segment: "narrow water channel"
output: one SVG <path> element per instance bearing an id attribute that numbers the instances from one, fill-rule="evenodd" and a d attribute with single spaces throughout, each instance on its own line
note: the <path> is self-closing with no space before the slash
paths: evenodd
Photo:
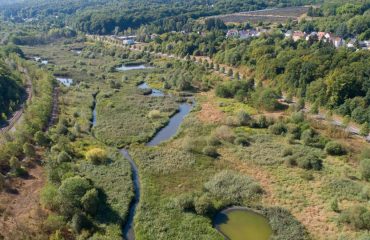
<path id="1" fill-rule="evenodd" d="M 134 188 L 134 198 L 130 204 L 129 212 L 127 218 L 127 220 L 123 229 L 124 238 L 127 240 L 133 240 L 135 239 L 134 226 L 134 218 L 136 210 L 136 208 L 139 202 L 140 198 L 140 183 L 138 169 L 134 161 L 127 150 L 125 149 L 121 149 L 120 152 L 129 162 L 131 166 L 132 172 L 132 177 Z"/>
<path id="2" fill-rule="evenodd" d="M 189 103 L 181 103 L 179 107 L 179 111 L 174 115 L 171 118 L 168 124 L 163 128 L 159 131 L 157 133 L 146 145 L 147 146 L 156 146 L 165 141 L 169 139 L 176 134 L 177 131 L 184 119 L 189 113 L 191 110 L 193 105 Z"/>
<path id="3" fill-rule="evenodd" d="M 132 171 L 132 177 L 134 188 L 134 198 L 130 204 L 129 211 L 125 225 L 123 228 L 123 235 L 126 240 L 135 240 L 134 223 L 134 219 L 136 211 L 140 198 L 140 181 L 139 176 L 138 169 L 134 161 L 130 155 L 127 149 L 123 148 L 119 150 L 122 155 L 129 161 Z M 155 146 L 169 139 L 176 134 L 177 131 L 184 119 L 190 112 L 192 108 L 193 104 L 187 103 L 182 103 L 179 107 L 179 111 L 174 115 L 171 118 L 168 124 L 157 133 L 145 146 Z M 92 127 L 96 126 L 97 122 L 97 105 L 96 94 L 94 98 L 93 110 Z M 159 90 L 153 89 L 151 96 L 156 97 L 161 97 L 166 95 Z M 137 87 L 141 89 L 149 88 L 148 84 L 144 83 Z"/>

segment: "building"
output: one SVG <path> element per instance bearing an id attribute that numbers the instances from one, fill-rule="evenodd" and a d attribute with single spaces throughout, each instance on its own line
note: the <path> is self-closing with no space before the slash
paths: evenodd
<path id="1" fill-rule="evenodd" d="M 284 33 L 285 37 L 287 38 L 291 38 L 293 33 L 291 30 L 288 30 L 288 31 Z"/>
<path id="2" fill-rule="evenodd" d="M 336 48 L 338 48 L 344 45 L 345 43 L 343 39 L 339 37 L 335 37 L 331 39 L 331 41 Z"/>
<path id="3" fill-rule="evenodd" d="M 227 38 L 234 37 L 239 37 L 239 33 L 238 30 L 232 29 L 233 30 L 228 30 L 227 34 L 226 35 Z"/>
<path id="4" fill-rule="evenodd" d="M 240 39 L 248 39 L 253 37 L 257 37 L 261 34 L 260 33 L 254 30 L 241 30 L 243 31 L 239 31 L 239 35 Z"/>
<path id="5" fill-rule="evenodd" d="M 303 39 L 305 39 L 306 34 L 304 32 L 300 31 L 294 31 L 292 35 L 293 40 L 296 41 Z"/>
<path id="6" fill-rule="evenodd" d="M 356 41 L 358 41 L 354 38 L 353 38 L 349 40 L 346 46 L 349 48 L 355 48 L 356 46 Z"/>

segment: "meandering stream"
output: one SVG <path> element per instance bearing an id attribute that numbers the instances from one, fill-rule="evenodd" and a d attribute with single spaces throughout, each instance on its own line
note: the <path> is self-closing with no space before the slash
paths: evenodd
<path id="1" fill-rule="evenodd" d="M 127 149 L 123 148 L 119 151 L 129 162 L 131 166 L 132 172 L 132 177 L 134 188 L 134 198 L 130 204 L 129 211 L 125 225 L 123 228 L 124 239 L 128 240 L 135 240 L 134 225 L 134 218 L 136 211 L 140 198 L 140 181 L 139 176 L 138 169 L 134 161 L 130 155 Z M 192 108 L 193 104 L 187 103 L 181 103 L 178 112 L 171 117 L 168 124 L 163 128 L 159 131 L 156 134 L 145 146 L 155 146 L 169 139 L 176 134 L 177 131 L 184 119 L 190 112 Z M 92 123 L 92 127 L 96 126 L 97 122 L 97 105 L 96 94 L 94 97 L 93 114 Z M 152 89 L 152 93 L 147 96 L 158 97 L 162 97 L 166 95 L 159 90 L 155 89 Z M 148 84 L 144 82 L 137 87 L 143 89 L 148 89 L 150 88 Z"/>

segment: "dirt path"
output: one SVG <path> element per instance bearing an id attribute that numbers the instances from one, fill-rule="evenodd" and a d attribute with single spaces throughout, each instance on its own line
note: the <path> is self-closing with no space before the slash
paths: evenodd
<path id="1" fill-rule="evenodd" d="M 25 179 L 16 178 L 11 180 L 10 185 L 13 186 L 11 190 L 4 192 L 0 195 L 0 205 L 1 209 L 0 220 L 0 237 L 11 240 L 26 239 L 25 236 L 32 238 L 31 236 L 36 236 L 39 232 L 42 220 L 46 214 L 44 210 L 42 210 L 40 203 L 40 193 L 41 189 L 45 183 L 45 178 L 43 169 L 39 164 L 35 164 L 32 168 L 29 169 L 29 176 Z"/>
<path id="2" fill-rule="evenodd" d="M 11 240 L 36 239 L 34 238 L 41 239 L 42 233 L 45 232 L 42 228 L 42 224 L 48 213 L 41 207 L 40 200 L 40 192 L 46 181 L 44 168 L 38 163 L 31 163 L 28 169 L 29 176 L 25 178 L 9 178 L 8 184 L 12 188 L 0 194 L 0 239 Z M 59 93 L 59 88 L 55 86 L 53 93 L 53 103 L 52 114 L 48 124 L 46 130 L 56 123 L 59 111 L 58 101 Z"/>

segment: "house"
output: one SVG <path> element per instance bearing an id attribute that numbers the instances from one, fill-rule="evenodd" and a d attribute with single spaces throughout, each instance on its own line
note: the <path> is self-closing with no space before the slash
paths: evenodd
<path id="1" fill-rule="evenodd" d="M 345 44 L 343 39 L 339 37 L 335 37 L 331 39 L 331 41 L 336 48 L 338 48 L 344 45 Z"/>
<path id="2" fill-rule="evenodd" d="M 232 37 L 238 37 L 239 35 L 239 34 L 238 30 L 232 29 L 233 30 L 228 30 L 227 34 L 226 35 L 227 38 Z"/>
<path id="3" fill-rule="evenodd" d="M 346 46 L 349 48 L 355 48 L 356 42 L 357 40 L 354 38 L 353 38 L 349 40 Z"/>
<path id="4" fill-rule="evenodd" d="M 334 36 L 333 34 L 329 32 L 330 33 L 325 33 L 324 38 L 329 39 L 329 40 L 335 37 Z"/>
<path id="5" fill-rule="evenodd" d="M 136 42 L 132 39 L 126 39 L 122 41 L 123 45 L 134 45 L 135 43 Z"/>
<path id="6" fill-rule="evenodd" d="M 319 41 L 323 40 L 325 37 L 326 33 L 324 32 L 319 32 L 317 33 L 318 39 Z"/>
<path id="7" fill-rule="evenodd" d="M 157 38 L 158 36 L 158 34 L 154 34 L 156 33 L 150 35 L 150 39 L 153 40 Z"/>
<path id="8" fill-rule="evenodd" d="M 248 39 L 253 37 L 257 37 L 259 36 L 259 32 L 258 32 L 254 30 L 241 30 L 243 31 L 239 31 L 239 35 L 240 39 Z"/>
<path id="9" fill-rule="evenodd" d="M 292 35 L 293 40 L 296 41 L 300 40 L 305 38 L 306 34 L 304 32 L 300 31 L 294 31 Z"/>
<path id="10" fill-rule="evenodd" d="M 368 41 L 359 41 L 359 45 L 361 49 L 369 49 L 370 51 L 370 40 L 366 40 Z"/>
<path id="11" fill-rule="evenodd" d="M 291 38 L 293 33 L 291 30 L 288 30 L 288 31 L 284 33 L 285 37 L 287 38 Z"/>
<path id="12" fill-rule="evenodd" d="M 318 40 L 318 33 L 316 32 L 312 32 L 306 36 L 306 41 L 310 41 L 308 40 L 313 39 L 317 38 Z"/>

